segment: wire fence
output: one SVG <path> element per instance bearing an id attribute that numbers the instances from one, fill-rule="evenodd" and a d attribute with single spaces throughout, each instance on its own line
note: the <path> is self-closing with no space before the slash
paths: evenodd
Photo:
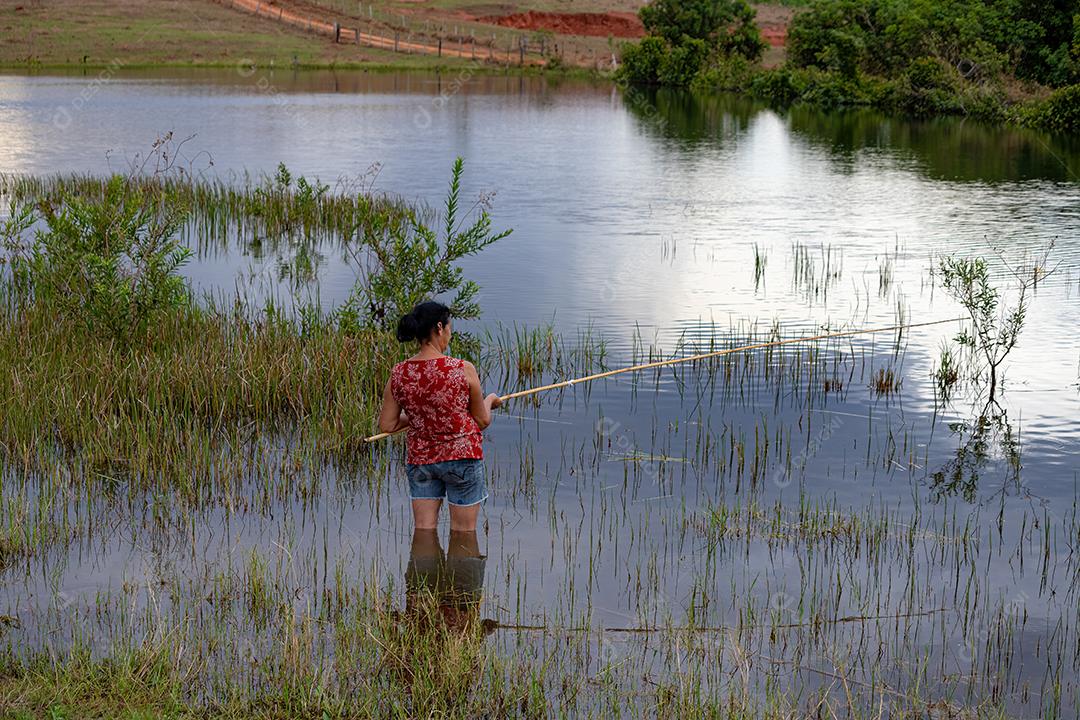
<path id="1" fill-rule="evenodd" d="M 352 15 L 349 0 L 340 0 L 327 9 L 332 18 L 338 6 L 349 15 L 333 19 L 314 17 L 265 0 L 224 0 L 228 6 L 309 32 L 327 36 L 337 43 L 347 43 L 404 53 L 466 59 L 500 64 L 543 65 L 550 52 L 557 52 L 558 48 L 546 35 L 530 38 L 524 34 L 503 34 L 501 40 L 497 33 L 476 35 L 476 29 L 455 28 L 453 33 L 445 33 L 445 26 L 432 27 L 430 22 L 421 28 L 406 20 L 404 15 L 398 14 L 396 18 L 377 12 L 371 4 L 367 4 L 367 27 L 361 26 L 364 4 L 356 1 L 357 15 Z"/>

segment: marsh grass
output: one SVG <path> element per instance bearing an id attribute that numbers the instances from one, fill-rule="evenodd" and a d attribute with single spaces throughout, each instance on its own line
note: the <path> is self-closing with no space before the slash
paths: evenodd
<path id="1" fill-rule="evenodd" d="M 364 447 L 387 370 L 406 351 L 380 330 L 346 331 L 318 307 L 285 312 L 272 305 L 190 302 L 153 325 L 144 339 L 125 344 L 77 332 L 53 310 L 8 299 L 0 321 L 0 401 L 24 411 L 5 413 L 0 431 L 5 469 L 0 497 L 0 578 L 12 584 L 11 616 L 0 616 L 0 717 L 339 718 L 393 717 L 886 718 L 1006 718 L 1023 709 L 1062 718 L 1075 706 L 1076 630 L 1078 510 L 1058 514 L 1021 494 L 1019 451 L 1011 430 L 976 426 L 957 432 L 959 447 L 943 469 L 914 413 L 879 399 L 874 386 L 883 371 L 893 398 L 905 394 L 902 335 L 885 342 L 846 339 L 744 351 L 536 397 L 528 407 L 537 419 L 570 425 L 563 433 L 525 417 L 494 445 L 489 469 L 494 509 L 484 520 L 490 564 L 477 612 L 448 612 L 438 598 L 422 593 L 402 600 L 401 573 L 387 549 L 412 528 L 403 491 L 400 440 Z M 493 327 L 480 334 L 475 361 L 492 390 L 519 389 L 618 366 L 812 334 L 776 323 L 700 324 L 665 346 L 637 335 L 615 362 L 589 328 L 567 340 L 550 327 Z M 346 249 L 345 224 L 333 227 L 333 193 L 313 187 L 299 208 L 285 191 L 260 202 L 283 207 L 254 217 L 223 202 L 213 226 L 223 242 L 256 241 L 283 251 Z M 794 251 L 804 297 L 820 296 L 837 275 L 839 257 Z M 1013 527 L 978 503 L 1006 464 L 1008 491 L 1023 503 Z M 66 583 L 84 564 L 131 554 L 135 565 L 85 590 Z M 1005 597 L 1001 573 L 1024 578 L 1025 597 Z"/>
<path id="2" fill-rule="evenodd" d="M 216 455 L 224 449 L 238 449 L 262 433 L 284 428 L 295 432 L 295 447 L 316 450 L 360 451 L 390 366 L 404 351 L 394 339 L 374 330 L 357 335 L 343 335 L 327 325 L 300 327 L 295 321 L 272 314 L 252 322 L 240 310 L 210 311 L 190 306 L 160 321 L 142 343 L 120 347 L 116 342 L 85 335 L 44 307 L 0 314 L 0 364 L 11 369 L 0 378 L 0 402 L 21 412 L 3 414 L 0 437 L 7 460 L 38 468 L 62 456 L 87 470 L 114 470 L 140 484 L 165 478 L 195 487 L 212 479 Z"/>
<path id="3" fill-rule="evenodd" d="M 892 368 L 878 368 L 873 375 L 871 381 L 871 386 L 875 393 L 880 396 L 889 396 L 898 392 L 902 381 L 900 374 Z"/>
<path id="4" fill-rule="evenodd" d="M 552 323 L 533 328 L 518 326 L 498 326 L 486 329 L 481 339 L 482 351 L 480 361 L 494 385 L 508 392 L 538 386 L 545 381 L 556 382 L 604 369 L 607 352 L 605 341 L 588 327 L 578 332 L 576 338 L 569 340 L 555 331 Z"/>

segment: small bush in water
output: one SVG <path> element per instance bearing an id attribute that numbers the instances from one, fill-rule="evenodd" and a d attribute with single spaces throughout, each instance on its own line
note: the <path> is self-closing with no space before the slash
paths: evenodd
<path id="1" fill-rule="evenodd" d="M 158 315 L 189 302 L 189 289 L 178 271 L 192 254 L 176 237 L 187 213 L 183 203 L 163 190 L 153 191 L 116 175 L 105 185 L 101 199 L 90 199 L 67 193 L 57 201 L 43 200 L 36 209 L 45 225 L 26 245 L 19 242 L 23 232 L 5 234 L 15 286 L 24 300 L 55 307 L 63 317 L 77 321 L 92 333 L 125 342 L 144 334 Z M 27 218 L 25 209 L 19 217 Z"/>

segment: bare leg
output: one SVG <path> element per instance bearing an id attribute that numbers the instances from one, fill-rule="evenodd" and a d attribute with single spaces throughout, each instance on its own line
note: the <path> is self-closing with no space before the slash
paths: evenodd
<path id="1" fill-rule="evenodd" d="M 411 501 L 414 517 L 414 525 L 416 530 L 429 530 L 436 529 L 438 525 L 438 518 L 442 503 L 442 499 L 415 499 Z"/>
<path id="2" fill-rule="evenodd" d="M 451 526 L 451 532 L 473 532 L 476 528 L 478 515 L 481 505 L 479 503 L 469 506 L 456 506 L 451 504 L 449 507 Z"/>

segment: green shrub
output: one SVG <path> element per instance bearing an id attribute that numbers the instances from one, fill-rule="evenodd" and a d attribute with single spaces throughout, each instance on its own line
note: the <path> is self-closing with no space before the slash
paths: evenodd
<path id="1" fill-rule="evenodd" d="M 785 66 L 780 68 L 765 71 L 755 76 L 750 83 L 750 91 L 754 96 L 780 104 L 789 104 L 799 99 L 806 88 L 805 74 Z"/>
<path id="2" fill-rule="evenodd" d="M 1008 107 L 1006 94 L 1000 86 L 989 84 L 973 84 L 964 88 L 960 96 L 960 101 L 963 111 L 966 116 L 988 122 L 1005 122 L 1008 118 Z"/>
<path id="3" fill-rule="evenodd" d="M 922 57 L 936 57 L 951 67 L 977 68 L 985 76 L 1008 68 L 1019 77 L 1057 86 L 1076 80 L 1078 54 L 1072 51 L 1076 33 L 1075 3 L 1058 0 L 1037 0 L 1022 3 L 1009 0 L 910 0 L 901 3 L 888 0 L 815 0 L 806 12 L 795 15 L 788 32 L 788 57 L 796 67 L 814 67 L 851 76 L 857 71 L 894 78 L 905 72 L 910 64 Z"/>
<path id="4" fill-rule="evenodd" d="M 638 12 L 649 34 L 638 44 L 629 43 L 622 46 L 622 63 L 616 74 L 617 82 L 633 84 L 657 84 L 688 87 L 705 70 L 707 58 L 711 56 L 718 62 L 735 56 L 755 61 L 760 58 L 766 46 L 754 21 L 755 13 L 745 0 L 653 0 Z"/>
<path id="5" fill-rule="evenodd" d="M 640 9 L 639 15 L 649 35 L 665 39 L 672 48 L 683 44 L 685 38 L 701 40 L 711 47 L 721 46 L 726 50 L 736 49 L 750 58 L 756 58 L 764 51 L 765 45 L 754 23 L 755 12 L 745 0 L 654 0 Z"/>
<path id="6" fill-rule="evenodd" d="M 1080 132 L 1080 84 L 1075 84 L 1056 91 L 1045 100 L 1021 111 L 1020 118 L 1022 122 L 1056 132 L 1073 133 Z"/>
<path id="7" fill-rule="evenodd" d="M 623 46 L 621 65 L 616 72 L 616 81 L 632 84 L 645 84 L 649 85 L 658 83 L 660 67 L 667 53 L 667 45 L 661 37 L 646 37 L 639 43 L 628 43 Z"/>
<path id="8" fill-rule="evenodd" d="M 176 237 L 188 213 L 183 200 L 165 190 L 155 191 L 116 175 L 105 186 L 102 198 L 86 198 L 67 192 L 59 201 L 43 200 L 37 208 L 46 227 L 26 245 L 14 246 L 10 237 L 6 241 L 13 278 L 24 300 L 55 307 L 62 318 L 69 319 L 94 334 L 124 343 L 139 339 L 161 314 L 186 304 L 190 300 L 188 287 L 178 272 L 192 254 Z"/>
<path id="9" fill-rule="evenodd" d="M 816 71 L 806 71 L 806 86 L 800 100 L 830 108 L 873 104 L 872 83 L 859 76 L 849 77 L 841 74 Z"/>
<path id="10" fill-rule="evenodd" d="M 859 23 L 857 19 L 864 3 L 859 0 L 834 0 L 827 2 L 820 1 L 813 4 L 810 11 L 796 15 L 789 27 L 787 37 L 787 50 L 789 62 L 799 68 L 814 67 L 836 71 L 851 76 L 864 65 L 867 33 Z"/>
<path id="11" fill-rule="evenodd" d="M 795 67 L 818 67 L 825 70 L 833 70 L 852 77 L 864 64 L 867 33 L 859 24 L 856 19 L 861 3 L 857 0 L 839 0 L 834 2 L 819 2 L 813 5 L 811 11 L 796 15 L 789 28 L 787 38 L 787 51 L 789 60 Z"/>
<path id="12" fill-rule="evenodd" d="M 959 79 L 954 71 L 935 58 L 924 57 L 913 61 L 893 86 L 893 103 L 896 108 L 906 113 L 918 116 L 925 116 L 937 114 L 959 114 L 963 112 L 963 105 L 960 99 L 958 84 Z"/>
<path id="13" fill-rule="evenodd" d="M 697 39 L 688 39 L 683 43 L 673 47 L 664 55 L 659 67 L 657 81 L 663 85 L 682 87 L 690 85 L 701 69 L 704 60 L 707 54 L 707 49 L 704 41 Z"/>
<path id="14" fill-rule="evenodd" d="M 364 207 L 365 222 L 358 230 L 358 239 L 368 256 L 368 269 L 365 277 L 357 282 L 349 298 L 339 309 L 337 315 L 340 326 L 353 333 L 368 325 L 389 330 L 396 326 L 398 319 L 420 301 L 447 293 L 454 293 L 449 305 L 455 318 L 478 318 L 480 310 L 474 298 L 479 289 L 475 282 L 465 279 L 458 261 L 509 235 L 511 230 L 492 234 L 490 215 L 482 209 L 468 228 L 459 223 L 460 180 L 463 174 L 463 159 L 457 158 L 453 167 L 450 185 L 442 216 L 442 232 L 429 226 L 417 211 L 385 207 L 374 197 Z M 471 209 L 483 206 L 483 198 Z"/>
<path id="15" fill-rule="evenodd" d="M 701 72 L 692 84 L 694 89 L 702 91 L 718 90 L 729 91 L 740 91 L 747 90 L 755 76 L 755 69 L 749 60 L 739 55 L 733 55 L 720 58 L 709 67 Z"/>

